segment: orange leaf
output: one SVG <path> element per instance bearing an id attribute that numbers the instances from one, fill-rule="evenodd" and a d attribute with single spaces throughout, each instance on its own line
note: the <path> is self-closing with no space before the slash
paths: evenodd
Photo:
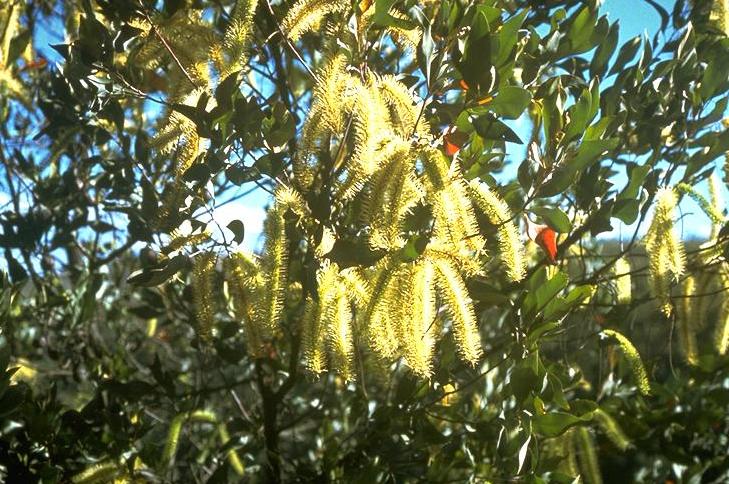
<path id="1" fill-rule="evenodd" d="M 485 97 L 478 100 L 477 101 L 477 105 L 483 105 L 487 104 L 493 100 L 493 97 L 491 96 L 485 96 Z"/>
<path id="2" fill-rule="evenodd" d="M 452 126 L 444 137 L 444 149 L 447 156 L 452 156 L 456 154 L 462 147 L 468 139 L 468 135 L 464 133 L 458 131 Z"/>
<path id="3" fill-rule="evenodd" d="M 47 62 L 45 58 L 41 57 L 39 57 L 39 58 L 26 64 L 25 66 L 21 68 L 21 71 L 29 70 L 34 69 L 42 69 L 46 67 L 47 66 Z"/>

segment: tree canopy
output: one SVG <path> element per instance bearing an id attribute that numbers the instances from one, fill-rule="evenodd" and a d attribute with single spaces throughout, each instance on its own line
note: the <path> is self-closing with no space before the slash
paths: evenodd
<path id="1" fill-rule="evenodd" d="M 729 183 L 729 8 L 726 0 L 645 2 L 661 20 L 657 31 L 620 42 L 620 26 L 597 0 L 429 0 L 6 0 L 0 8 L 0 243 L 4 256 L 0 283 L 0 475 L 8 482 L 615 482 L 725 482 L 729 477 L 729 264 L 729 228 L 723 197 Z M 252 205 L 266 210 L 259 241 L 249 212 Z M 704 226 L 709 237 L 688 237 Z M 223 209 L 241 214 L 223 221 Z"/>

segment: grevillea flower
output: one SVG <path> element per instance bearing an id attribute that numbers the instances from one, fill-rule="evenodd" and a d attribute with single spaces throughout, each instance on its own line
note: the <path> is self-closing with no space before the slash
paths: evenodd
<path id="1" fill-rule="evenodd" d="M 621 257 L 615 261 L 614 270 L 616 276 L 615 283 L 617 302 L 620 304 L 629 304 L 631 300 L 631 267 L 627 257 Z"/>
<path id="2" fill-rule="evenodd" d="M 677 329 L 679 346 L 686 362 L 691 365 L 696 365 L 698 361 L 697 344 L 694 320 L 697 316 L 695 307 L 696 299 L 694 296 L 696 291 L 696 282 L 693 275 L 690 275 L 683 280 L 682 287 L 683 298 L 679 300 L 676 306 L 677 313 L 676 324 Z"/>
<path id="3" fill-rule="evenodd" d="M 639 392 L 644 395 L 649 395 L 651 392 L 650 385 L 644 365 L 638 351 L 629 339 L 622 334 L 614 330 L 606 329 L 601 332 L 604 336 L 614 338 L 618 343 L 623 354 L 630 364 Z"/>
<path id="4" fill-rule="evenodd" d="M 599 407 L 594 410 L 593 419 L 602 430 L 608 438 L 619 450 L 624 451 L 631 446 L 631 442 L 620 426 L 609 413 L 608 413 Z"/>
<path id="5" fill-rule="evenodd" d="M 660 188 L 656 194 L 656 202 L 652 221 L 645 238 L 646 250 L 649 257 L 650 280 L 653 292 L 659 302 L 661 309 L 667 316 L 671 314 L 670 291 L 672 282 L 676 282 L 685 270 L 685 256 L 683 246 L 674 229 L 673 215 L 677 204 L 676 192 L 670 188 Z"/>
<path id="6" fill-rule="evenodd" d="M 198 335 L 202 338 L 206 339 L 210 337 L 210 333 L 214 325 L 214 315 L 215 311 L 214 302 L 214 275 L 217 258 L 216 254 L 211 252 L 205 252 L 196 256 L 193 262 L 192 278 L 193 300 L 194 298 Z"/>
<path id="7" fill-rule="evenodd" d="M 500 256 L 511 280 L 520 281 L 526 273 L 526 257 L 524 247 L 519 234 L 518 227 L 512 220 L 511 212 L 507 203 L 494 191 L 485 185 L 472 180 L 469 186 L 474 205 L 485 213 L 491 223 L 497 227 L 497 232 Z"/>

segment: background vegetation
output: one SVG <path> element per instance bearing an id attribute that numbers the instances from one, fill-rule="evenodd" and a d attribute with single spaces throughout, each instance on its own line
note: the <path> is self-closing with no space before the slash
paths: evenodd
<path id="1" fill-rule="evenodd" d="M 7 0 L 0 6 L 0 172 L 2 173 L 1 250 L 5 261 L 0 295 L 0 473 L 6 482 L 726 482 L 729 478 L 729 305 L 726 212 L 720 199 L 729 178 L 723 160 L 728 149 L 729 11 L 725 1 L 648 2 L 662 19 L 654 37 L 639 36 L 619 45 L 617 22 L 610 23 L 597 1 L 529 1 Z M 251 194 L 277 193 L 271 198 L 264 248 L 247 240 L 245 217 L 222 227 L 215 214 Z M 401 335 L 417 323 L 411 307 L 426 307 L 405 285 L 410 277 L 386 275 L 434 267 L 436 324 Z M 50 64 L 35 48 L 62 26 L 65 41 L 52 46 L 64 60 Z M 390 140 L 402 140 L 402 165 L 387 161 L 366 171 Z M 679 239 L 681 226 L 711 224 L 711 238 L 688 243 Z M 340 334 L 329 331 L 326 344 L 314 337 L 317 322 L 345 324 Z M 621 242 L 600 242 L 620 221 L 628 226 Z M 428 336 L 434 350 L 418 367 L 414 352 Z M 690 197 L 704 213 L 681 213 L 676 204 Z M 391 339 L 373 334 L 378 320 L 394 325 Z M 407 167 L 399 176 L 382 171 L 385 163 Z M 353 280 L 327 286 L 326 272 Z M 468 347 L 471 312 L 478 344 Z M 344 303 L 335 314 L 322 295 Z M 390 90 L 403 96 L 378 104 Z M 245 256 L 242 242 L 259 250 Z M 343 66 L 339 72 L 330 67 L 334 58 Z"/>

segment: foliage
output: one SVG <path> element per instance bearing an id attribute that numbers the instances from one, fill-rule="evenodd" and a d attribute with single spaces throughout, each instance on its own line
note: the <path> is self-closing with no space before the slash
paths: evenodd
<path id="1" fill-rule="evenodd" d="M 463 481 L 591 482 L 634 481 L 723 482 L 729 478 L 726 436 L 729 432 L 729 314 L 726 211 L 720 201 L 729 172 L 716 170 L 728 150 L 729 13 L 723 1 L 676 2 L 671 10 L 648 0 L 662 21 L 658 32 L 619 43 L 619 24 L 609 20 L 597 1 L 369 1 L 141 0 L 137 2 L 12 0 L 0 6 L 0 153 L 5 201 L 0 238 L 7 269 L 1 280 L 0 473 L 8 482 Z M 252 221 L 242 217 L 221 227 L 220 207 L 253 194 L 269 193 L 261 250 L 243 249 Z M 712 233 L 706 241 L 681 240 L 682 200 L 694 199 Z M 43 30 L 63 24 L 64 40 L 53 46 L 58 63 L 42 58 Z M 599 238 L 619 223 L 632 231 L 619 245 Z"/>

